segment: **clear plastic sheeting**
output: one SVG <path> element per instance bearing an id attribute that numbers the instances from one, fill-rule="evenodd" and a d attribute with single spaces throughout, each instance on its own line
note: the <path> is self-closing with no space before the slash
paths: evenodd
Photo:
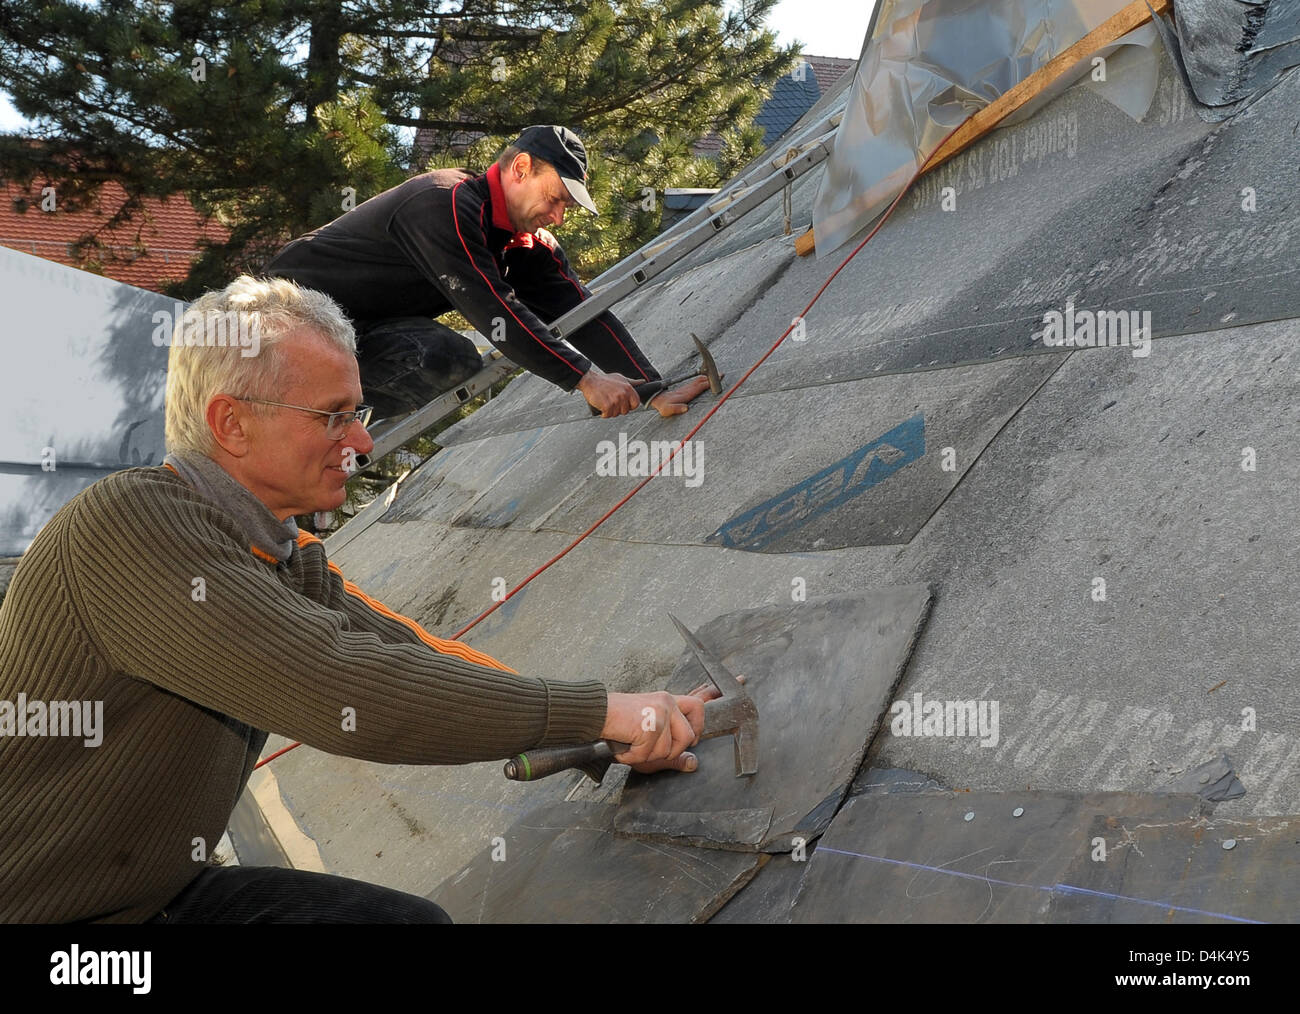
<path id="1" fill-rule="evenodd" d="M 865 227 L 888 206 L 925 158 L 964 118 L 986 106 L 1124 7 L 1129 0 L 881 0 L 815 203 L 813 220 L 818 254 L 833 251 Z M 1028 115 L 1083 75 L 1090 77 L 1092 55 L 1107 57 L 1106 82 L 1093 87 L 1136 120 L 1147 113 L 1158 83 L 1157 32 L 1148 24 L 1086 58 L 1006 123 Z"/>

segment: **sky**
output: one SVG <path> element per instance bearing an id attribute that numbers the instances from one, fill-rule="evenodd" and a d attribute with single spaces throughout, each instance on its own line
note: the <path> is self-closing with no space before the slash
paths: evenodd
<path id="1" fill-rule="evenodd" d="M 803 51 L 808 55 L 858 58 L 876 0 L 781 0 L 768 20 L 768 25 L 775 29 L 781 42 L 788 43 L 796 39 L 804 43 Z"/>
<path id="2" fill-rule="evenodd" d="M 783 44 L 797 40 L 803 43 L 803 51 L 808 55 L 858 58 L 873 7 L 877 0 L 781 0 L 768 20 L 768 26 L 774 28 Z M 21 129 L 25 122 L 4 95 L 0 92 L 0 132 Z"/>

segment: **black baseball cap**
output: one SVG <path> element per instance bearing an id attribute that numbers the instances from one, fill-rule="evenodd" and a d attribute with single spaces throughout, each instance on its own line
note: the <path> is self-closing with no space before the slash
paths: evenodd
<path id="1" fill-rule="evenodd" d="M 554 125 L 534 125 L 526 128 L 514 143 L 514 147 L 539 157 L 553 166 L 570 194 L 577 203 L 594 214 L 599 214 L 585 186 L 587 175 L 587 153 L 584 144 L 575 133 L 565 127 Z"/>

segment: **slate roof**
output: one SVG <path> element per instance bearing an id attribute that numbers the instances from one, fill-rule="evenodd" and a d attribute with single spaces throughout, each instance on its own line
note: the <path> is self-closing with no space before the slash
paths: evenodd
<path id="1" fill-rule="evenodd" d="M 440 438 L 444 449 L 326 542 L 331 556 L 361 586 L 445 635 L 493 605 L 493 581 L 512 585 L 553 557 L 559 561 L 465 636 L 469 643 L 528 671 L 573 680 L 595 672 L 615 691 L 651 691 L 685 670 L 667 611 L 694 629 L 790 601 L 793 582 L 813 599 L 926 584 L 935 600 L 893 698 L 1000 702 L 1000 738 L 898 734 L 884 717 L 865 764 L 922 773 L 961 796 L 845 804 L 805 870 L 778 857 L 736 896 L 751 919 L 1025 919 L 1104 921 L 1108 913 L 1176 919 L 1295 918 L 1276 876 L 1300 802 L 1300 743 L 1289 679 L 1300 644 L 1291 525 L 1296 483 L 1294 377 L 1300 355 L 1300 213 L 1290 194 L 1300 67 L 1221 124 L 1198 119 L 1172 62 L 1161 54 L 1155 103 L 1138 123 L 1081 84 L 984 139 L 923 180 L 806 316 L 806 341 L 784 343 L 697 435 L 703 482 L 661 474 L 568 555 L 558 556 L 640 480 L 597 473 L 598 440 L 679 441 L 714 403 L 708 395 L 672 421 L 642 412 L 617 421 L 592 420 L 581 400 L 527 374 Z M 505 782 L 498 763 L 452 768 L 383 768 L 300 749 L 276 761 L 276 776 L 331 870 L 345 869 L 423 894 L 457 880 L 466 860 L 536 806 L 619 801 L 619 784 L 594 791 L 570 777 L 523 786 Z M 704 339 L 730 382 L 761 357 L 846 255 L 796 259 L 778 196 L 614 308 L 666 374 L 691 364 L 690 332 Z M 1150 348 L 1046 348 L 1033 334 L 1067 300 L 1080 309 L 1150 313 Z M 1225 748 L 1245 794 L 1216 801 L 1212 824 L 1165 795 Z M 797 713 L 760 710 L 769 773 Z M 836 891 L 851 863 L 864 872 L 877 857 L 887 862 L 862 882 L 897 889 L 883 906 L 874 890 Z M 375 805 L 364 823 L 335 805 L 342 785 L 362 799 L 388 797 L 400 815 Z M 809 222 L 820 170 L 791 185 L 794 221 Z M 1076 847 L 1102 834 L 1124 861 L 1100 865 Z M 555 885 L 537 875 L 514 881 L 525 902 L 543 899 Z M 871 738 L 881 713 L 846 709 L 844 720 Z M 814 668 L 788 675 L 811 700 L 822 685 Z M 796 622 L 754 647 L 785 659 L 778 634 L 799 638 Z M 748 814 L 742 790 L 704 815 Z M 907 825 L 853 817 L 878 810 L 918 815 Z M 639 919 L 674 918 L 652 892 Z M 770 870 L 790 873 L 789 891 L 764 888 Z M 1219 842 L 1261 834 L 1254 853 Z M 913 894 L 918 863 L 937 886 Z M 623 875 L 644 890 L 653 880 L 631 866 Z M 798 805 L 824 819 L 815 791 Z M 567 821 L 544 810 L 552 834 Z M 989 856 L 960 870 L 957 857 Z"/>
<path id="2" fill-rule="evenodd" d="M 773 87 L 772 95 L 766 100 L 755 118 L 755 123 L 765 128 L 764 144 L 770 146 L 783 134 L 827 92 L 849 68 L 856 67 L 857 60 L 809 55 L 801 57 L 808 65 L 806 69 L 798 69 L 780 78 Z M 712 156 L 721 149 L 721 139 L 717 133 L 711 133 L 693 144 L 692 149 L 697 156 Z"/>
<path id="3" fill-rule="evenodd" d="M 985 739 L 896 729 L 879 707 L 843 707 L 825 731 L 859 731 L 868 756 L 847 800 L 812 792 L 780 815 L 826 831 L 806 864 L 779 854 L 748 883 L 729 869 L 755 854 L 672 845 L 671 856 L 618 838 L 617 781 L 595 792 L 566 775 L 526 786 L 503 780 L 500 762 L 444 767 L 377 765 L 299 748 L 254 775 L 249 787 L 300 846 L 294 862 L 427 895 L 443 883 L 468 895 L 462 921 L 494 912 L 458 873 L 476 853 L 507 919 L 563 893 L 560 873 L 581 877 L 596 895 L 577 917 L 598 919 L 619 883 L 637 889 L 635 920 L 704 918 L 734 894 L 731 917 L 762 921 L 1218 921 L 1296 918 L 1294 851 L 1300 808 L 1300 739 L 1292 675 L 1300 648 L 1299 563 L 1294 552 L 1295 378 L 1300 361 L 1300 211 L 1292 197 L 1300 66 L 1221 123 L 1198 118 L 1170 59 L 1162 55 L 1151 113 L 1136 122 L 1084 86 L 1070 88 L 1021 121 L 990 134 L 924 179 L 807 314 L 805 339 L 780 346 L 694 439 L 702 482 L 660 475 L 572 552 L 566 548 L 639 480 L 595 470 L 602 440 L 680 440 L 714 402 L 706 395 L 684 416 L 593 420 L 580 398 L 526 375 L 439 439 L 445 448 L 327 541 L 328 554 L 367 592 L 445 636 L 472 620 L 533 568 L 556 562 L 464 638 L 521 670 L 557 679 L 601 678 L 613 691 L 653 691 L 690 672 L 666 615 L 669 609 L 716 646 L 724 619 L 784 608 L 780 626 L 734 628 L 794 701 L 762 711 L 765 776 L 798 778 L 818 765 L 780 767 L 779 745 L 813 738 L 797 718 L 825 689 L 823 666 L 782 667 L 804 632 L 791 586 L 820 601 L 925 587 L 934 598 L 891 694 L 896 700 L 1000 703 L 1001 727 Z M 614 308 L 666 374 L 691 362 L 690 331 L 707 341 L 730 383 L 761 357 L 841 260 L 795 257 L 777 197 Z M 1148 314 L 1148 347 L 1045 347 L 1033 334 L 1067 303 L 1083 312 Z M 791 184 L 794 220 L 808 222 L 820 171 Z M 809 644 L 868 669 L 865 649 L 823 634 Z M 611 873 L 605 882 L 568 846 L 579 839 Z M 690 816 L 747 815 L 740 797 Z M 914 797 L 876 795 L 890 770 Z M 1090 850 L 1100 836 L 1120 861 L 1099 863 Z M 484 854 L 508 836 L 511 861 Z M 881 629 L 864 623 L 853 632 L 874 644 Z M 711 895 L 683 908 L 684 890 Z"/>
<path id="4" fill-rule="evenodd" d="M 810 70 L 804 69 L 802 80 L 789 75 L 782 76 L 774 85 L 771 97 L 765 102 L 760 112 L 755 118 L 755 123 L 765 128 L 764 145 L 771 146 L 820 98 L 822 93 L 818 80 Z"/>

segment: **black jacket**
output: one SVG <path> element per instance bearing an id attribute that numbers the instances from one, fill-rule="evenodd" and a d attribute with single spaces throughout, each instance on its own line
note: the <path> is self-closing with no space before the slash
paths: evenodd
<path id="1" fill-rule="evenodd" d="M 366 201 L 329 224 L 289 243 L 266 265 L 265 274 L 288 278 L 333 297 L 356 323 L 396 317 L 436 316 L 455 308 L 508 359 L 570 391 L 593 362 L 606 372 L 619 372 L 636 382 L 660 378 L 622 324 L 608 311 L 569 336 L 568 344 L 553 337 L 547 325 L 590 296 L 552 236 L 543 229 L 534 234 L 515 234 L 510 227 L 495 165 L 487 174 L 475 178 L 457 169 L 424 173 Z"/>

